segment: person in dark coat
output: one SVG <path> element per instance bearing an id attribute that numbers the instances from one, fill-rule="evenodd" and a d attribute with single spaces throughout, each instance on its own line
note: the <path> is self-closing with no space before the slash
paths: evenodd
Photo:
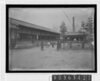
<path id="1" fill-rule="evenodd" d="M 41 42 L 41 49 L 43 52 L 44 48 L 44 44 L 42 40 Z"/>
<path id="2" fill-rule="evenodd" d="M 58 51 L 61 47 L 61 43 L 59 39 L 57 42 L 57 49 Z"/>

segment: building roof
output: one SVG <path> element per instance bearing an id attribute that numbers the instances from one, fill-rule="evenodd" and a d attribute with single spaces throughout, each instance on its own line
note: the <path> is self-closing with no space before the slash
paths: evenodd
<path id="1" fill-rule="evenodd" d="M 49 28 L 41 26 L 34 24 L 30 23 L 20 20 L 12 18 L 8 19 L 10 20 L 10 22 L 16 25 L 22 25 L 27 27 L 32 28 L 38 29 L 51 32 L 55 33 L 59 33 L 58 34 L 60 33 Z"/>

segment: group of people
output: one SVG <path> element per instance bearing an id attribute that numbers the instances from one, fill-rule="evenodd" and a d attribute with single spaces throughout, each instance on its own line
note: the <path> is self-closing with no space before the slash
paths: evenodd
<path id="1" fill-rule="evenodd" d="M 56 42 L 51 42 L 50 41 L 49 46 L 52 46 L 53 49 L 56 45 L 56 47 L 57 51 L 61 49 L 61 44 L 63 43 L 59 40 Z M 44 50 L 44 45 L 45 47 L 44 43 L 46 42 L 42 41 L 41 42 L 41 50 Z M 90 42 L 89 44 L 91 44 L 91 47 L 95 48 L 94 47 L 94 41 Z M 82 42 L 81 45 L 82 43 L 82 48 L 86 47 L 85 46 L 85 43 Z M 69 46 L 71 49 L 72 47 L 72 43 L 70 41 Z"/>
<path id="2" fill-rule="evenodd" d="M 61 47 L 61 42 L 59 40 L 55 43 L 56 42 L 50 42 L 50 45 L 54 48 L 56 44 L 57 48 L 58 51 Z M 45 41 L 41 41 L 41 46 L 40 44 L 41 48 L 42 52 L 44 49 L 44 45 L 45 47 L 44 42 Z"/>

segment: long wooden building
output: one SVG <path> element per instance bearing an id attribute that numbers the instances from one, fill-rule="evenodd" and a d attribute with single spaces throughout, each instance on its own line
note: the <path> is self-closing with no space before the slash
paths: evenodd
<path id="1" fill-rule="evenodd" d="M 54 41 L 59 39 L 59 37 L 60 33 L 55 31 L 48 28 L 33 24 L 29 23 L 19 20 L 13 18 L 9 18 L 9 41 L 10 45 L 15 46 L 16 42 L 19 41 L 27 41 L 25 40 L 32 41 Z"/>
<path id="2" fill-rule="evenodd" d="M 33 24 L 20 20 L 15 19 L 13 18 L 9 18 L 9 44 L 12 48 L 13 47 L 15 46 L 17 42 L 22 41 L 33 41 L 31 42 L 38 41 L 54 41 L 58 42 L 56 41 L 61 40 L 60 37 L 60 32 L 55 31 L 50 29 L 50 28 L 43 27 L 38 25 Z M 64 37 L 63 42 L 70 43 L 70 42 L 72 43 L 76 42 L 77 43 L 85 43 L 86 41 L 86 39 L 87 35 L 83 33 L 75 32 L 67 32 Z"/>

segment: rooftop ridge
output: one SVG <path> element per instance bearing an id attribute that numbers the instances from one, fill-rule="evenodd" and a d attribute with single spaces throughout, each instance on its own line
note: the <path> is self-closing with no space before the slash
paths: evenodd
<path id="1" fill-rule="evenodd" d="M 18 19 L 13 18 L 9 17 L 10 21 L 11 19 L 13 23 L 14 22 L 16 24 L 25 25 L 23 26 L 28 26 L 29 28 L 33 28 L 40 29 L 45 31 L 49 31 L 55 33 L 60 33 L 56 31 L 55 31 L 50 28 L 45 27 L 31 23 L 29 23 L 29 22 Z"/>

